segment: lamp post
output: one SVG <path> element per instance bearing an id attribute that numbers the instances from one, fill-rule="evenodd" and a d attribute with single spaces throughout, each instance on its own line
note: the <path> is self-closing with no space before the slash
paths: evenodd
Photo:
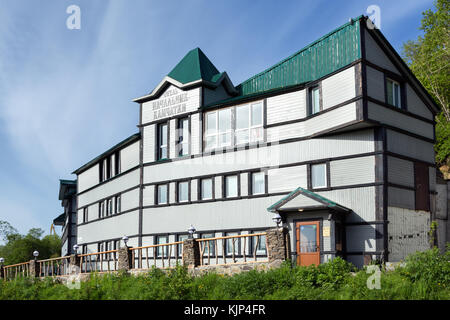
<path id="1" fill-rule="evenodd" d="M 36 249 L 33 253 L 34 259 L 36 262 L 38 255 L 39 257 L 39 253 Z"/>
<path id="2" fill-rule="evenodd" d="M 126 248 L 127 246 L 127 245 L 129 238 L 127 236 L 123 236 L 122 239 L 125 245 Z"/>
<path id="3" fill-rule="evenodd" d="M 193 234 L 197 231 L 196 230 L 193 226 L 192 223 L 188 230 L 189 234 L 189 238 L 191 239 L 193 238 Z"/>
<path id="4" fill-rule="evenodd" d="M 273 217 L 272 216 L 272 220 L 275 221 L 273 222 L 277 224 L 277 227 L 279 227 L 279 223 L 280 225 L 282 219 L 280 215 L 278 214 L 280 213 L 275 213 Z"/>

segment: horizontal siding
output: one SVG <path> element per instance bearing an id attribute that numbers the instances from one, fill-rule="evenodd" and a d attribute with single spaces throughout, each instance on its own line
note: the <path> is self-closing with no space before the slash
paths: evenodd
<path id="1" fill-rule="evenodd" d="M 330 182 L 332 187 L 348 185 L 352 185 L 375 182 L 375 159 L 374 155 L 369 157 L 364 157 L 352 159 L 348 159 L 335 161 L 330 161 Z"/>
<path id="2" fill-rule="evenodd" d="M 122 194 L 121 195 L 121 211 L 125 211 L 128 210 L 133 209 L 139 206 L 139 203 L 140 189 L 138 188 Z"/>
<path id="3" fill-rule="evenodd" d="M 398 70 L 395 67 L 390 60 L 384 53 L 369 33 L 364 29 L 365 37 L 365 45 L 366 59 L 371 62 L 383 68 L 399 74 Z"/>
<path id="4" fill-rule="evenodd" d="M 153 205 L 155 204 L 155 186 L 145 186 L 143 190 L 143 204 L 144 206 Z"/>
<path id="5" fill-rule="evenodd" d="M 388 187 L 388 205 L 393 207 L 397 207 L 401 208 L 410 209 L 414 210 L 415 206 L 415 193 L 413 190 L 409 190 L 391 187 Z"/>
<path id="6" fill-rule="evenodd" d="M 384 74 L 381 72 L 368 66 L 366 67 L 367 81 L 367 95 L 371 97 L 380 101 L 385 101 L 385 95 L 384 78 Z"/>
<path id="7" fill-rule="evenodd" d="M 94 166 L 79 174 L 77 178 L 78 188 L 78 192 L 81 192 L 99 183 L 99 164 L 94 165 Z"/>
<path id="8" fill-rule="evenodd" d="M 120 151 L 121 171 L 122 172 L 126 171 L 138 165 L 139 165 L 139 149 L 140 141 L 138 141 L 125 148 Z"/>
<path id="9" fill-rule="evenodd" d="M 191 195 L 191 201 L 197 201 L 198 199 L 198 187 L 199 181 L 198 179 L 194 179 L 192 180 L 191 181 L 191 191 L 190 189 Z"/>
<path id="10" fill-rule="evenodd" d="M 150 125 L 143 128 L 143 159 L 144 163 L 151 162 L 155 161 L 155 151 L 156 145 L 155 147 L 156 138 L 155 136 L 156 132 L 155 125 Z"/>
<path id="11" fill-rule="evenodd" d="M 370 152 L 374 152 L 373 129 L 369 129 L 360 131 L 288 143 L 253 149 L 243 150 L 190 159 L 183 160 L 144 167 L 144 183 L 151 183 L 161 181 L 177 179 L 235 171 L 251 169 L 288 164 L 298 162 L 329 158 L 331 154 L 336 157 Z"/>
<path id="12" fill-rule="evenodd" d="M 194 154 L 199 154 L 200 152 L 201 133 L 200 128 L 200 122 L 199 124 L 200 118 L 200 114 L 196 113 L 191 115 L 191 153 Z"/>
<path id="13" fill-rule="evenodd" d="M 423 251 L 429 249 L 428 234 L 430 227 L 430 215 L 428 212 L 411 210 L 388 206 L 388 218 L 389 222 L 388 227 L 389 241 L 388 239 L 389 261 L 397 261 L 404 260 L 408 255 L 419 251 Z"/>
<path id="14" fill-rule="evenodd" d="M 370 252 L 377 251 L 376 244 L 376 231 L 374 226 L 370 225 L 362 225 L 360 226 L 346 226 L 346 244 L 348 252 L 366 251 Z M 380 250 L 382 249 L 378 248 Z"/>
<path id="15" fill-rule="evenodd" d="M 309 136 L 319 132 L 339 126 L 348 123 L 357 119 L 356 109 L 357 110 L 356 103 L 352 103 L 326 113 L 320 114 L 308 120 L 296 123 L 279 126 L 267 129 L 267 141 L 274 142 L 291 138 L 295 138 Z"/>
<path id="16" fill-rule="evenodd" d="M 382 106 L 369 102 L 368 105 L 368 115 L 369 119 L 381 122 L 416 134 L 430 139 L 434 139 L 434 129 L 432 124 L 417 119 Z"/>
<path id="17" fill-rule="evenodd" d="M 120 192 L 127 189 L 137 186 L 140 182 L 139 175 L 140 170 L 136 169 L 131 172 L 124 175 L 116 178 L 97 187 L 85 193 L 78 196 L 78 207 L 82 207 L 86 205 Z"/>
<path id="18" fill-rule="evenodd" d="M 176 133 L 177 135 L 176 128 L 176 121 L 177 120 L 173 119 L 169 121 L 169 157 L 171 158 L 175 158 L 176 156 L 176 150 L 175 146 L 176 140 Z"/>
<path id="19" fill-rule="evenodd" d="M 410 85 L 408 84 L 406 85 L 407 103 L 407 107 L 408 111 L 409 111 L 420 116 L 433 120 L 433 115 L 431 112 L 424 103 L 417 95 Z"/>
<path id="20" fill-rule="evenodd" d="M 323 204 L 314 199 L 313 199 L 301 194 L 299 194 L 299 195 L 280 207 L 280 209 L 287 210 L 291 209 L 295 210 L 295 209 L 308 207 L 317 206 L 324 206 Z"/>
<path id="21" fill-rule="evenodd" d="M 436 191 L 436 171 L 437 169 L 433 167 L 429 167 L 429 183 L 430 191 Z"/>
<path id="22" fill-rule="evenodd" d="M 344 102 L 353 98 L 356 96 L 355 77 L 355 67 L 351 67 L 332 76 L 325 79 L 321 82 L 322 92 L 323 110 L 328 108 Z"/>
<path id="23" fill-rule="evenodd" d="M 268 187 L 269 193 L 284 192 L 290 192 L 299 187 L 307 188 L 307 165 L 302 165 L 304 166 L 299 166 L 283 168 L 268 170 Z"/>
<path id="24" fill-rule="evenodd" d="M 214 187 L 215 189 L 215 198 L 218 199 L 222 198 L 222 177 L 215 177 L 214 181 L 215 185 Z"/>
<path id="25" fill-rule="evenodd" d="M 414 164 L 413 162 L 400 159 L 393 157 L 388 156 L 388 181 L 395 184 L 402 185 L 410 187 L 414 187 Z"/>
<path id="26" fill-rule="evenodd" d="M 241 196 L 247 196 L 248 194 L 248 180 L 249 174 L 247 173 L 242 173 L 240 176 L 241 192 Z"/>
<path id="27" fill-rule="evenodd" d="M 78 226 L 78 237 L 82 239 L 78 242 L 81 243 L 101 241 L 105 239 L 120 238 L 126 235 L 134 235 L 138 233 L 139 212 L 137 210 L 131 212 L 101 220 L 84 225 Z M 98 248 L 94 247 L 94 252 L 96 252 Z"/>
<path id="28" fill-rule="evenodd" d="M 435 162 L 434 148 L 432 143 L 426 142 L 407 135 L 390 130 L 387 130 L 387 147 L 388 151 L 394 152 L 402 155 L 410 157 L 416 159 L 426 161 L 433 163 Z"/>
<path id="29" fill-rule="evenodd" d="M 169 185 L 168 189 L 169 197 L 168 196 L 169 203 L 175 203 L 176 199 L 177 188 L 177 184 L 173 182 L 172 181 Z"/>
<path id="30" fill-rule="evenodd" d="M 199 108 L 200 104 L 200 88 L 195 88 L 195 89 L 184 91 L 186 94 L 187 92 L 187 101 L 185 102 L 186 108 L 185 113 L 195 111 Z M 154 117 L 153 104 L 158 102 L 159 100 L 163 100 L 166 98 L 161 98 L 146 102 L 142 104 L 142 124 L 144 124 L 155 120 Z M 170 85 L 164 92 L 168 90 L 176 90 L 180 94 L 184 92 L 180 89 L 172 85 Z M 164 118 L 160 118 L 159 120 Z"/>
<path id="31" fill-rule="evenodd" d="M 306 108 L 306 90 L 300 90 L 294 92 L 275 96 L 267 98 L 267 124 L 272 124 L 287 121 L 299 119 L 306 117 L 307 113 Z"/>

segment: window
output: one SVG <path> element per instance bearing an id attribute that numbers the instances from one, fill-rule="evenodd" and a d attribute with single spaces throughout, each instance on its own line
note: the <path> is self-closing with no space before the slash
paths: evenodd
<path id="1" fill-rule="evenodd" d="M 168 124 L 166 123 L 160 123 L 162 124 L 158 124 L 158 134 L 157 132 L 158 139 L 157 137 L 158 145 L 158 150 L 157 159 L 159 160 L 168 158 Z"/>
<path id="2" fill-rule="evenodd" d="M 168 185 L 166 184 L 162 185 L 158 185 L 157 188 L 157 204 L 166 204 L 168 199 Z"/>
<path id="3" fill-rule="evenodd" d="M 238 184 L 239 180 L 237 175 L 233 175 L 231 176 L 226 176 L 225 179 L 225 197 L 227 198 L 238 197 Z"/>
<path id="4" fill-rule="evenodd" d="M 83 222 L 87 222 L 88 220 L 88 207 L 85 207 L 83 210 Z"/>
<path id="5" fill-rule="evenodd" d="M 178 193 L 177 191 L 178 198 L 178 202 L 184 202 L 189 201 L 189 183 L 188 181 L 184 181 L 182 182 L 178 182 Z"/>
<path id="6" fill-rule="evenodd" d="M 213 199 L 213 179 L 211 178 L 201 179 L 201 198 L 202 200 Z"/>
<path id="7" fill-rule="evenodd" d="M 82 254 L 87 254 L 87 245 L 82 245 Z"/>
<path id="8" fill-rule="evenodd" d="M 240 243 L 239 238 L 229 238 L 227 239 L 226 240 L 225 246 L 226 251 L 226 255 L 232 255 L 234 249 L 234 253 L 236 256 L 239 252 L 239 245 Z M 232 233 L 226 233 L 226 236 L 234 236 L 238 235 L 237 231 Z"/>
<path id="9" fill-rule="evenodd" d="M 158 246 L 157 249 L 157 257 L 162 257 L 164 254 L 164 257 L 168 257 L 168 246 Z M 156 239 L 156 244 L 167 244 L 168 242 L 168 236 L 157 236 Z"/>
<path id="10" fill-rule="evenodd" d="M 202 241 L 201 244 L 202 245 L 204 249 L 203 252 L 204 256 L 211 256 L 215 256 L 215 241 L 213 240 L 209 241 Z M 213 233 L 203 233 L 205 234 L 201 234 L 201 238 L 204 239 L 210 238 L 214 238 L 215 234 Z"/>
<path id="11" fill-rule="evenodd" d="M 206 113 L 205 118 L 205 150 L 242 144 L 255 142 L 263 140 L 263 106 L 262 102 L 259 102 L 240 106 L 217 110 Z"/>
<path id="12" fill-rule="evenodd" d="M 103 201 L 99 203 L 99 218 L 103 218 L 105 215 L 105 201 Z"/>
<path id="13" fill-rule="evenodd" d="M 260 194 L 264 194 L 265 192 L 265 172 L 255 172 L 251 174 L 251 192 L 253 195 Z"/>
<path id="14" fill-rule="evenodd" d="M 391 105 L 396 107 L 401 108 L 401 88 L 400 83 L 390 79 L 386 79 L 386 93 L 387 103 Z"/>
<path id="15" fill-rule="evenodd" d="M 113 212 L 112 199 L 108 199 L 107 202 L 107 216 L 113 215 L 112 214 Z"/>
<path id="16" fill-rule="evenodd" d="M 114 164 L 115 174 L 116 175 L 120 174 L 121 169 L 120 162 L 120 151 L 116 151 L 115 154 L 114 158 L 115 160 Z"/>
<path id="17" fill-rule="evenodd" d="M 313 189 L 318 188 L 323 188 L 327 187 L 327 164 L 324 163 L 322 164 L 311 165 L 311 186 Z"/>
<path id="18" fill-rule="evenodd" d="M 120 173 L 120 151 L 116 151 L 113 155 L 107 157 L 100 160 L 99 165 L 99 182 L 102 182 L 106 180 L 111 178 Z"/>
<path id="19" fill-rule="evenodd" d="M 178 242 L 182 242 L 187 239 L 188 239 L 189 236 L 187 235 L 178 235 Z M 178 256 L 182 256 L 182 254 L 183 244 L 178 244 L 177 246 L 178 248 L 177 253 L 178 251 Z"/>
<path id="20" fill-rule="evenodd" d="M 189 119 L 187 118 L 183 118 L 178 120 L 178 130 L 177 128 L 178 136 L 178 142 L 177 144 L 178 156 L 181 157 L 189 154 Z"/>
<path id="21" fill-rule="evenodd" d="M 310 113 L 311 115 L 320 112 L 321 107 L 320 106 L 320 91 L 319 87 L 314 87 L 310 89 L 310 95 L 309 99 L 310 103 Z"/>
<path id="22" fill-rule="evenodd" d="M 253 247 L 251 251 L 253 254 L 254 250 L 256 250 L 256 254 L 266 254 L 266 237 L 264 234 L 263 236 L 253 237 L 254 241 L 254 243 Z"/>
<path id="23" fill-rule="evenodd" d="M 121 196 L 119 195 L 115 197 L 115 213 L 120 213 L 121 209 Z"/>

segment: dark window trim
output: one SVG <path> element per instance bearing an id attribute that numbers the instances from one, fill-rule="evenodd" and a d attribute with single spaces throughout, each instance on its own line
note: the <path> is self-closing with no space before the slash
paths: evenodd
<path id="1" fill-rule="evenodd" d="M 197 200 L 203 202 L 212 201 L 216 199 L 215 194 L 215 179 L 216 175 L 209 175 L 211 176 L 206 176 L 199 178 L 197 178 L 198 188 L 198 193 Z M 202 181 L 207 179 L 211 179 L 212 188 L 211 193 L 212 191 L 212 197 L 207 199 L 203 199 L 202 192 Z"/>
<path id="2" fill-rule="evenodd" d="M 170 203 L 170 188 L 169 183 L 158 183 L 160 184 L 155 184 L 154 197 L 155 202 L 154 200 L 155 205 L 166 205 Z M 166 202 L 164 203 L 159 203 L 159 186 L 166 186 Z"/>
<path id="3" fill-rule="evenodd" d="M 176 187 L 175 202 L 178 203 L 190 203 L 191 201 L 191 179 L 184 179 L 186 180 L 182 180 L 175 182 Z M 188 189 L 188 199 L 183 201 L 180 201 L 179 198 L 179 187 L 181 183 L 187 183 Z"/>
<path id="4" fill-rule="evenodd" d="M 251 196 L 258 196 L 267 195 L 268 193 L 268 168 L 260 168 L 262 169 L 254 170 L 248 170 L 248 195 Z M 260 173 L 261 171 L 264 175 L 264 193 L 260 193 L 256 194 L 253 193 L 253 174 L 258 173 Z"/>
<path id="5" fill-rule="evenodd" d="M 307 177 L 308 175 L 307 182 L 307 186 L 309 190 L 316 190 L 320 191 L 321 190 L 325 190 L 331 188 L 330 169 L 330 161 L 328 160 L 329 161 L 324 161 L 320 162 L 312 163 L 307 164 Z M 322 165 L 325 164 L 326 185 L 325 187 L 321 187 L 313 188 L 312 183 L 312 173 L 311 166 L 316 165 Z"/>
<path id="6" fill-rule="evenodd" d="M 390 106 L 402 110 L 407 111 L 406 92 L 406 83 L 404 79 L 400 76 L 392 73 L 387 74 L 384 71 L 383 75 L 384 81 L 385 103 Z M 388 102 L 387 87 L 388 80 L 390 80 L 398 83 L 400 87 L 400 106 L 398 107 Z"/>
<path id="7" fill-rule="evenodd" d="M 179 158 L 188 157 L 192 154 L 192 140 L 191 135 L 192 137 L 191 130 L 191 117 L 189 114 L 188 116 L 175 119 L 176 130 L 175 151 L 176 153 L 175 158 Z M 188 148 L 188 153 L 184 155 L 179 154 L 182 148 L 181 140 L 180 139 L 182 136 L 183 130 L 179 130 L 181 129 L 181 125 L 184 120 L 187 120 L 188 130 L 188 142 L 187 140 Z"/>
<path id="8" fill-rule="evenodd" d="M 235 173 L 223 175 L 222 180 L 222 198 L 231 199 L 235 198 L 239 198 L 241 195 L 241 176 L 240 172 L 236 172 L 238 173 Z M 236 176 L 237 178 L 237 195 L 232 197 L 227 197 L 226 195 L 227 191 L 226 182 L 227 177 L 233 177 Z"/>
<path id="9" fill-rule="evenodd" d="M 156 124 L 156 150 L 155 159 L 158 161 L 169 159 L 170 159 L 170 121 L 164 121 Z M 167 141 L 166 152 L 167 156 L 164 158 L 162 157 L 161 152 L 160 140 L 161 136 L 161 128 L 164 124 L 166 126 L 167 134 Z"/>

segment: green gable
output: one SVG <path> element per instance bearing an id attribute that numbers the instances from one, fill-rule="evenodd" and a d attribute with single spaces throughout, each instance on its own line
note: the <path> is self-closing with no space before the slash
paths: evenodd
<path id="1" fill-rule="evenodd" d="M 184 84 L 199 80 L 204 80 L 208 81 L 215 82 L 220 78 L 221 74 L 217 69 L 201 50 L 200 48 L 195 48 L 187 53 L 186 55 L 175 67 L 168 75 L 171 78 L 180 82 Z"/>

